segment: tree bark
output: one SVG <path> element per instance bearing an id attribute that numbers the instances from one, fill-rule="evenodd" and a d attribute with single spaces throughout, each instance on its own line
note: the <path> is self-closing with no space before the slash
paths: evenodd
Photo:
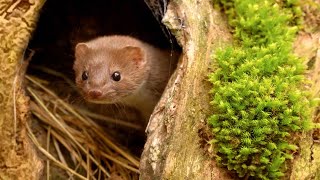
<path id="1" fill-rule="evenodd" d="M 213 9 L 213 5 L 208 1 L 191 1 L 183 0 L 178 2 L 172 1 L 169 4 L 163 21 L 173 33 L 176 37 L 179 43 L 183 48 L 183 53 L 181 57 L 176 71 L 171 78 L 166 90 L 151 117 L 149 126 L 147 130 L 148 137 L 141 160 L 141 179 L 176 179 L 232 179 L 224 169 L 218 168 L 212 158 L 207 155 L 205 148 L 200 147 L 203 145 L 202 129 L 206 129 L 206 122 L 210 112 L 210 101 L 209 92 L 211 87 L 207 80 L 211 60 L 211 56 L 217 48 L 221 48 L 231 41 L 231 35 L 228 30 L 225 17 L 224 19 L 220 13 Z"/>
<path id="2" fill-rule="evenodd" d="M 28 117 L 28 98 L 25 96 L 22 84 L 26 68 L 26 63 L 23 56 L 26 47 L 30 38 L 31 34 L 35 27 L 38 13 L 44 1 L 36 1 L 32 2 L 26 1 L 19 1 L 5 0 L 0 3 L 1 14 L 0 15 L 0 138 L 0 179 L 9 180 L 9 179 L 20 180 L 38 179 L 42 168 L 42 164 L 40 160 L 37 156 L 30 143 L 26 131 L 26 125 Z"/>
<path id="3" fill-rule="evenodd" d="M 299 153 L 293 161 L 290 179 L 294 180 L 297 179 L 320 179 L 320 175 L 319 171 L 320 167 L 320 147 L 319 140 L 320 138 L 319 129 L 315 129 L 314 131 L 308 132 L 303 133 L 301 139 L 299 143 L 300 149 Z M 308 65 L 308 70 L 306 75 L 310 82 L 311 96 L 314 98 L 319 97 L 320 93 L 320 32 L 310 33 L 301 32 L 298 36 L 295 43 L 295 53 L 304 60 L 305 64 Z M 313 118 L 316 123 L 320 123 L 320 107 L 315 108 Z"/>
<path id="4" fill-rule="evenodd" d="M 163 19 L 163 21 L 171 31 L 177 37 L 178 41 L 183 48 L 183 54 L 179 62 L 178 68 L 172 77 L 164 94 L 153 114 L 150 120 L 150 124 L 147 130 L 148 136 L 142 156 L 140 169 L 141 173 L 141 179 L 154 180 L 159 179 L 170 179 L 174 180 L 183 179 L 213 179 L 217 180 L 221 179 L 239 179 L 223 168 L 218 168 L 214 160 L 210 155 L 208 148 L 204 148 L 207 138 L 211 133 L 206 124 L 209 115 L 213 113 L 210 108 L 210 98 L 209 93 L 211 86 L 207 81 L 207 77 L 213 54 L 218 48 L 222 48 L 227 44 L 231 42 L 231 36 L 226 25 L 227 21 L 220 13 L 213 9 L 213 5 L 208 1 L 194 1 L 180 0 L 179 2 L 173 1 L 169 2 L 168 10 Z M 320 179 L 319 171 L 320 151 L 320 147 L 319 143 L 315 142 L 314 138 L 319 139 L 319 131 L 303 133 L 300 143 L 300 150 L 291 163 L 291 167 L 287 174 L 283 179 Z M 319 97 L 320 79 L 320 39 L 319 33 L 308 34 L 304 33 L 300 33 L 295 44 L 295 50 L 298 56 L 303 57 L 306 64 L 311 64 L 306 75 L 311 82 L 312 96 Z M 314 121 L 319 123 L 319 110 L 315 108 L 314 115 Z"/>

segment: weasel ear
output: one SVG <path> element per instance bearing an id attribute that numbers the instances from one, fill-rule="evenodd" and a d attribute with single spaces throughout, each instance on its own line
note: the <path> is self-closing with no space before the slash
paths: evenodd
<path id="1" fill-rule="evenodd" d="M 138 47 L 130 46 L 126 46 L 128 47 L 124 47 L 123 50 L 126 56 L 131 58 L 134 62 L 139 63 L 143 62 L 144 60 L 144 53 L 142 49 Z"/>
<path id="2" fill-rule="evenodd" d="M 75 57 L 78 58 L 81 56 L 85 55 L 88 51 L 89 47 L 88 48 L 87 44 L 83 43 L 78 43 L 75 48 Z"/>

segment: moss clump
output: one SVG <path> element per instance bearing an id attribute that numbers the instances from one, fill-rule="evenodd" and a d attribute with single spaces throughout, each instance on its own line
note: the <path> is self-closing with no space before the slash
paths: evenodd
<path id="1" fill-rule="evenodd" d="M 292 6 L 295 2 L 286 1 L 279 5 L 277 0 L 260 1 L 252 0 L 220 0 L 222 5 L 229 18 L 230 25 L 234 28 L 234 36 L 236 40 L 235 47 L 231 47 L 217 53 L 215 57 L 216 63 L 214 72 L 209 75 L 210 81 L 213 85 L 212 94 L 212 104 L 214 108 L 214 113 L 209 120 L 214 136 L 213 143 L 216 150 L 216 158 L 219 163 L 234 171 L 241 177 L 253 176 L 258 179 L 277 179 L 285 174 L 285 160 L 293 158 L 292 153 L 297 150 L 297 146 L 292 142 L 292 135 L 312 128 L 311 113 L 311 107 L 307 92 L 303 90 L 305 79 L 303 74 L 305 70 L 301 60 L 292 54 L 293 41 L 298 28 L 293 22 L 300 18 L 295 16 L 299 10 L 292 11 Z"/>

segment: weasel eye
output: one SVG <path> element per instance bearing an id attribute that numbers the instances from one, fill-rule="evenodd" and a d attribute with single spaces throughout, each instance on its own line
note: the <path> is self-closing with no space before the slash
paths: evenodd
<path id="1" fill-rule="evenodd" d="M 86 71 L 85 70 L 82 74 L 82 80 L 84 81 L 88 79 L 88 72 Z"/>
<path id="2" fill-rule="evenodd" d="M 114 81 L 119 81 L 121 78 L 120 72 L 116 71 L 111 75 L 113 76 L 111 76 Z"/>

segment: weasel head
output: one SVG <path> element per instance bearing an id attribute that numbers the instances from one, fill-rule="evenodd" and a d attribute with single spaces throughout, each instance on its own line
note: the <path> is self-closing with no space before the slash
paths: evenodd
<path id="1" fill-rule="evenodd" d="M 75 48 L 75 59 L 73 67 L 75 74 L 75 80 L 76 84 L 83 96 L 86 100 L 95 103 L 107 104 L 120 102 L 127 97 L 135 94 L 141 88 L 148 77 L 149 71 L 145 52 L 142 48 L 130 45 L 122 47 L 104 46 L 92 45 L 94 42 L 88 43 L 78 43 Z"/>

